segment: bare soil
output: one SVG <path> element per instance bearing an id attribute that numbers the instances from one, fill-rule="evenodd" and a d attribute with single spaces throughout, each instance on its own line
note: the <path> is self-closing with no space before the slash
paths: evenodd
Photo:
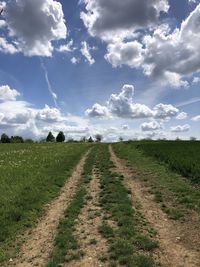
<path id="1" fill-rule="evenodd" d="M 98 231 L 98 227 L 101 225 L 103 216 L 101 207 L 99 205 L 99 200 L 100 186 L 98 176 L 94 168 L 91 181 L 87 188 L 88 196 L 87 204 L 83 208 L 77 220 L 75 234 L 79 243 L 81 249 L 85 254 L 80 260 L 71 262 L 63 266 L 68 267 L 105 267 L 108 265 L 104 262 L 103 264 L 99 259 L 99 257 L 107 254 L 107 244 L 105 239 L 101 235 Z"/>
<path id="2" fill-rule="evenodd" d="M 111 159 L 116 167 L 116 171 L 124 176 L 126 185 L 131 191 L 133 200 L 139 202 L 140 211 L 146 219 L 158 233 L 158 239 L 160 247 L 155 254 L 155 258 L 160 262 L 163 267 L 200 267 L 200 253 L 198 245 L 195 250 L 193 245 L 189 245 L 192 241 L 192 237 L 196 238 L 199 237 L 199 228 L 194 229 L 192 217 L 184 222 L 182 221 L 174 221 L 170 220 L 167 216 L 161 209 L 159 205 L 153 200 L 152 196 L 146 189 L 140 179 L 139 175 L 136 176 L 133 170 L 126 166 L 126 162 L 118 158 L 110 145 L 109 150 L 111 155 Z M 182 240 L 182 235 L 184 236 L 184 240 Z M 193 229 L 192 234 L 190 229 Z M 194 230 L 196 229 L 196 235 Z"/>
<path id="3" fill-rule="evenodd" d="M 71 177 L 70 177 L 62 188 L 58 197 L 51 202 L 44 211 L 44 215 L 40 219 L 34 228 L 24 235 L 23 240 L 23 244 L 21 248 L 20 252 L 16 259 L 10 261 L 10 265 L 17 267 L 25 267 L 44 266 L 47 260 L 49 255 L 53 248 L 53 243 L 59 221 L 62 217 L 64 215 L 64 211 L 69 204 L 72 199 L 74 195 L 82 173 L 84 165 L 88 152 L 80 161 L 74 170 Z"/>

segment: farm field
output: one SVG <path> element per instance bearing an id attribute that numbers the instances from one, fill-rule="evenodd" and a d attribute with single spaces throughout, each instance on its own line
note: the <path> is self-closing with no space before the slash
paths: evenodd
<path id="1" fill-rule="evenodd" d="M 123 266 L 148 267 L 161 266 L 165 267 L 176 266 L 191 266 L 198 267 L 200 263 L 199 247 L 200 243 L 200 226 L 199 222 L 200 210 L 200 191 L 198 186 L 194 185 L 187 179 L 169 169 L 166 164 L 162 164 L 153 157 L 145 154 L 141 145 L 146 147 L 146 143 L 130 142 L 121 142 L 110 145 L 106 144 L 63 144 L 1 145 L 0 161 L 1 159 L 0 176 L 2 183 L 0 198 L 0 202 L 4 205 L 0 213 L 2 239 L 1 240 L 1 257 L 0 266 L 5 267 L 41 266 L 52 267 L 64 266 L 68 267 L 93 266 Z M 193 151 L 194 147 L 190 147 L 188 142 L 188 150 Z M 155 144 L 147 142 L 147 146 Z M 161 146 L 166 144 L 161 142 Z"/>
<path id="2" fill-rule="evenodd" d="M 176 172 L 190 179 L 195 183 L 200 183 L 200 142 L 198 141 L 188 142 L 190 141 L 159 141 L 153 142 L 149 141 L 147 142 L 137 142 L 132 145 L 141 150 L 147 155 L 154 157 L 158 161 L 166 163 L 171 170 Z"/>

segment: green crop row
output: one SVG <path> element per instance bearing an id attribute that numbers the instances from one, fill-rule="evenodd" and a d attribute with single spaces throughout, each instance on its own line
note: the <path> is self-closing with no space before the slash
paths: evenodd
<path id="1" fill-rule="evenodd" d="M 152 142 L 150 141 L 146 142 L 141 142 L 132 143 L 132 145 L 141 150 L 147 155 L 152 157 L 161 162 L 165 163 L 171 170 L 180 174 L 185 177 L 190 179 L 193 183 L 200 183 L 200 142 L 196 141 L 160 141 Z"/>

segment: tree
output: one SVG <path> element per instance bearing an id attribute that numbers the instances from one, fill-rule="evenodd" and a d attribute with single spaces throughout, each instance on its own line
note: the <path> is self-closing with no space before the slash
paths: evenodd
<path id="1" fill-rule="evenodd" d="M 119 141 L 122 142 L 123 142 L 123 137 L 119 137 Z"/>
<path id="2" fill-rule="evenodd" d="M 95 136 L 96 142 L 101 142 L 103 137 L 101 136 L 103 135 L 97 134 Z"/>
<path id="3" fill-rule="evenodd" d="M 10 143 L 10 139 L 4 132 L 1 136 L 1 143 Z"/>
<path id="4" fill-rule="evenodd" d="M 89 143 L 93 143 L 94 141 L 90 135 L 90 138 L 88 140 Z"/>
<path id="5" fill-rule="evenodd" d="M 47 138 L 46 137 L 46 142 L 55 142 L 55 138 L 52 133 L 53 132 L 49 132 Z"/>
<path id="6" fill-rule="evenodd" d="M 24 141 L 22 137 L 20 136 L 11 136 L 10 141 L 12 143 L 24 143 Z"/>
<path id="7" fill-rule="evenodd" d="M 65 140 L 65 136 L 63 132 L 61 131 L 60 131 L 57 136 L 56 138 L 56 142 L 64 142 Z"/>

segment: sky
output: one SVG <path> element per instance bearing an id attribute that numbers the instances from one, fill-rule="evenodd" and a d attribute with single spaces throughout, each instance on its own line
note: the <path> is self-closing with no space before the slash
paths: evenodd
<path id="1" fill-rule="evenodd" d="M 59 131 L 63 131 L 68 139 L 72 138 L 77 139 L 101 134 L 105 141 L 117 141 L 121 136 L 124 140 L 149 138 L 154 139 L 189 139 L 193 137 L 200 138 L 200 0 L 78 0 L 59 1 L 53 0 L 8 0 L 0 2 L 0 8 L 2 12 L 0 16 L 0 134 L 5 133 L 9 135 L 21 135 L 25 138 L 41 139 L 46 137 L 50 130 L 55 136 Z"/>

